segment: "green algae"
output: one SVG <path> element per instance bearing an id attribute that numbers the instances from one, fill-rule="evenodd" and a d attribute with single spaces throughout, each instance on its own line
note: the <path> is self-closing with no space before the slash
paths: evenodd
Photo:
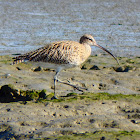
<path id="1" fill-rule="evenodd" d="M 41 139 L 44 140 L 49 139 L 51 140 L 55 138 L 55 139 L 60 140 L 64 140 L 62 139 L 69 140 L 81 140 L 79 139 L 86 140 L 95 140 L 93 139 L 100 140 L 107 140 L 105 139 L 110 140 L 110 139 L 113 140 L 127 140 L 125 139 L 130 140 L 138 140 L 140 135 L 140 132 L 134 131 L 129 131 L 131 132 L 127 131 L 95 131 L 92 133 L 74 133 L 70 135 L 56 136 L 55 137 L 53 136 Z"/>
<path id="2" fill-rule="evenodd" d="M 50 102 L 70 102 L 83 100 L 88 101 L 98 101 L 113 100 L 113 101 L 115 100 L 119 100 L 123 101 L 121 100 L 128 102 L 135 101 L 136 103 L 140 101 L 140 95 L 138 94 L 125 95 L 121 94 L 112 94 L 114 95 L 107 93 L 88 93 L 78 94 L 74 93 L 70 93 L 65 96 L 58 97 L 60 98 L 58 99 L 54 99 L 52 100 L 51 98 L 47 99 L 49 98 L 43 99 L 38 99 L 37 102 L 43 102 L 41 103 Z M 47 96 L 53 97 L 54 94 L 52 93 L 49 95 Z"/>
<path id="3" fill-rule="evenodd" d="M 88 98 L 90 98 L 94 100 L 118 100 L 123 99 L 127 100 L 132 99 L 140 99 L 140 95 L 136 94 L 127 95 L 121 94 L 116 94 L 102 93 L 92 94 L 94 93 L 88 93 L 87 96 L 88 94 Z"/>
<path id="4" fill-rule="evenodd" d="M 137 57 L 131 58 L 123 57 L 119 57 L 119 60 L 121 64 L 128 64 L 132 66 L 135 66 L 139 67 L 140 65 L 140 59 Z"/>
<path id="5" fill-rule="evenodd" d="M 28 101 L 35 100 L 37 102 L 70 102 L 78 100 L 91 100 L 89 101 L 98 100 L 122 100 L 130 102 L 131 101 L 140 101 L 140 95 L 138 94 L 129 94 L 131 95 L 118 94 L 100 93 L 82 93 L 84 94 L 69 93 L 65 96 L 62 96 L 57 99 L 53 99 L 54 93 L 46 94 L 46 90 L 28 90 L 26 91 L 22 90 L 18 90 L 12 85 L 5 85 L 1 87 L 0 92 L 1 99 L 4 98 L 2 99 L 9 97 L 9 102 L 12 101 L 19 101 L 23 100 L 24 101 Z"/>
<path id="6" fill-rule="evenodd" d="M 102 93 L 85 93 L 82 95 L 77 95 L 81 98 L 79 99 L 83 99 L 98 100 L 122 100 L 123 99 L 128 101 L 133 99 L 140 100 L 140 95 L 138 94 L 125 95 L 121 94 L 116 94 Z"/>
<path id="7" fill-rule="evenodd" d="M 77 93 L 69 93 L 64 97 L 68 97 L 77 96 Z"/>
<path id="8" fill-rule="evenodd" d="M 0 63 L 3 64 L 8 64 L 12 63 L 12 57 L 7 55 L 3 56 L 0 56 Z"/>
<path id="9" fill-rule="evenodd" d="M 20 90 L 20 95 L 24 96 L 25 97 L 30 100 L 36 100 L 40 98 L 42 99 L 46 99 L 46 90 L 42 89 L 44 90 L 28 90 L 26 91 Z"/>
<path id="10" fill-rule="evenodd" d="M 22 91 L 21 89 L 20 93 L 21 95 L 26 97 L 31 100 L 39 98 L 39 91 L 31 90 L 32 91 L 26 90 L 28 91 Z"/>
<path id="11" fill-rule="evenodd" d="M 99 131 L 97 130 L 93 132 L 78 133 L 74 133 L 73 131 L 64 130 L 62 131 L 61 129 L 60 134 L 61 132 L 61 137 L 59 134 L 56 136 L 50 136 L 43 138 L 34 138 L 34 136 L 37 137 L 42 134 L 35 135 L 37 134 L 31 134 L 23 135 L 25 134 L 17 135 L 12 132 L 10 133 L 12 134 L 9 134 L 8 138 L 23 139 L 28 138 L 38 140 L 49 140 L 47 139 L 52 140 L 127 140 L 125 139 L 130 140 L 139 140 L 140 134 L 140 132 L 138 131 L 109 131 L 99 130 Z"/>

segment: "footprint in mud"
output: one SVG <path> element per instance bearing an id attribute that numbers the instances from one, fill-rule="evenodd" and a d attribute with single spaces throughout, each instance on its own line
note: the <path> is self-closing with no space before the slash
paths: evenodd
<path id="1" fill-rule="evenodd" d="M 107 85 L 102 83 L 100 83 L 98 88 L 101 90 L 107 90 Z"/>
<path id="2" fill-rule="evenodd" d="M 138 108 L 125 107 L 123 108 L 120 107 L 120 110 L 126 114 L 126 118 L 130 120 L 132 123 L 136 124 L 140 124 L 140 109 Z"/>
<path id="3" fill-rule="evenodd" d="M 115 78 L 112 78 L 111 81 L 114 85 L 119 85 L 118 79 L 117 81 Z"/>

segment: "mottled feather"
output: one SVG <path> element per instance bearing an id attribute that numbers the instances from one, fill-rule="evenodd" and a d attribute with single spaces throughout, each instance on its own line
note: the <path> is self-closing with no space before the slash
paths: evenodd
<path id="1" fill-rule="evenodd" d="M 60 42 L 55 42 L 47 45 L 36 50 L 25 54 L 15 58 L 14 63 L 18 63 L 23 62 L 29 60 L 27 61 L 38 62 L 46 62 L 58 64 L 69 64 L 78 65 L 83 62 L 88 58 L 91 52 L 90 50 L 88 54 L 84 53 L 86 52 L 86 50 L 85 46 L 77 42 L 71 41 L 58 41 Z"/>

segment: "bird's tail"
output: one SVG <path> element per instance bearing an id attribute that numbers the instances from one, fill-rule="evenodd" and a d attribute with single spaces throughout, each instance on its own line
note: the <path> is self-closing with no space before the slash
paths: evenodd
<path id="1" fill-rule="evenodd" d="M 23 55 L 16 57 L 13 58 L 13 64 L 12 65 L 21 63 L 26 62 L 29 60 L 25 57 L 27 56 L 21 56 Z"/>

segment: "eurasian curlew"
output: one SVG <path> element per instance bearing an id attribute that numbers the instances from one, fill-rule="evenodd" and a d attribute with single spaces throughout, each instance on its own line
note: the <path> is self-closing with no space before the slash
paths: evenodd
<path id="1" fill-rule="evenodd" d="M 61 41 L 48 44 L 47 45 L 36 50 L 14 58 L 15 59 L 13 63 L 14 64 L 15 64 L 28 61 L 35 63 L 38 65 L 43 64 L 44 67 L 45 65 L 54 69 L 55 69 L 56 73 L 54 77 L 54 98 L 56 98 L 56 82 L 57 82 L 69 85 L 77 89 L 78 90 L 84 89 L 85 88 L 75 86 L 75 85 L 65 82 L 62 81 L 58 79 L 58 74 L 59 74 L 61 70 L 69 68 L 75 67 L 81 64 L 90 56 L 91 52 L 91 46 L 96 46 L 100 48 L 108 53 L 118 62 L 115 56 L 106 49 L 97 44 L 95 40 L 91 35 L 87 34 L 86 34 L 81 37 L 79 42 L 71 41 Z"/>

